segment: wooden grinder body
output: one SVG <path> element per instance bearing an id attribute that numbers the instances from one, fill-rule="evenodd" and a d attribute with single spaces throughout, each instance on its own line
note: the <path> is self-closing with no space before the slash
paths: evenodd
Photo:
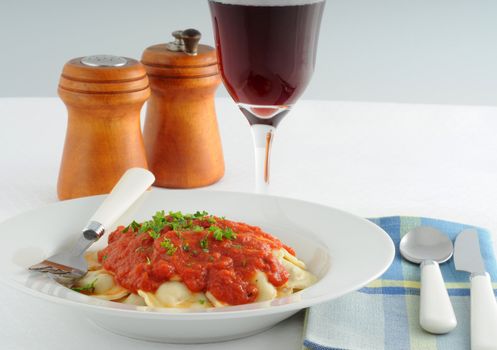
<path id="1" fill-rule="evenodd" d="M 143 53 L 142 62 L 146 68 L 152 93 L 147 105 L 146 119 L 144 129 L 144 139 L 149 167 L 156 177 L 155 186 L 174 188 L 190 188 L 206 186 L 216 182 L 224 176 L 224 162 L 214 103 L 214 95 L 221 81 L 218 71 L 215 50 L 209 46 L 199 45 L 197 56 L 190 56 L 182 52 L 173 52 L 168 50 L 164 43 L 147 48 Z"/>
<path id="2" fill-rule="evenodd" d="M 68 123 L 57 188 L 59 200 L 99 194 L 109 193 L 125 171 L 132 167 L 148 168 L 140 124 L 140 110 L 150 94 L 148 80 L 144 68 L 138 61 L 126 58 L 127 62 L 124 67 L 87 67 L 81 64 L 81 58 L 70 60 L 65 66 L 60 81 L 58 92 L 68 111 Z"/>

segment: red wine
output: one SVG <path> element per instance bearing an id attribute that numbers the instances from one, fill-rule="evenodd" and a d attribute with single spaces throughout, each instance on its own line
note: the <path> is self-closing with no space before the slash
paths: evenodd
<path id="1" fill-rule="evenodd" d="M 220 1 L 210 0 L 209 3 L 214 26 L 214 30 L 221 74 L 225 85 L 233 99 L 238 103 L 263 106 L 290 106 L 296 102 L 308 84 L 314 69 L 319 30 L 324 5 L 324 1 L 301 0 L 299 5 L 298 0 L 254 1 L 262 6 L 249 5 L 251 0 L 233 0 L 238 4 L 231 4 L 224 0 Z M 279 6 L 269 6 L 274 3 Z"/>

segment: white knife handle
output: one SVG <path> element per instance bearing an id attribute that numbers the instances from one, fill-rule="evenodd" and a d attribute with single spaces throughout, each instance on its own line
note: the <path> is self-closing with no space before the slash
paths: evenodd
<path id="1" fill-rule="evenodd" d="M 473 275 L 471 278 L 471 350 L 497 350 L 497 304 L 491 282 L 490 276 L 487 274 Z"/>
<path id="2" fill-rule="evenodd" d="M 102 224 L 104 230 L 109 229 L 115 221 L 119 219 L 127 210 L 153 183 L 155 179 L 154 175 L 148 170 L 141 168 L 132 168 L 126 171 L 100 206 L 91 218 L 89 226 L 91 226 L 91 222 Z M 99 233 L 99 238 L 103 233 L 103 232 Z"/>
<path id="3" fill-rule="evenodd" d="M 434 261 L 429 260 L 423 262 L 420 267 L 421 271 L 420 311 L 420 324 L 422 328 L 428 332 L 436 334 L 444 334 L 449 332 L 457 326 L 457 322 L 453 308 L 446 288 L 443 279 L 438 263 Z"/>

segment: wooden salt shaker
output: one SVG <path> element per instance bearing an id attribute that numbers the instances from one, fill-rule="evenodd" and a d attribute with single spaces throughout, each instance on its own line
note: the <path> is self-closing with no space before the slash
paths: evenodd
<path id="1" fill-rule="evenodd" d="M 198 45 L 201 33 L 193 29 L 173 32 L 176 41 L 168 44 L 160 44 L 149 47 L 143 52 L 142 62 L 146 69 L 149 78 L 152 94 L 148 102 L 144 132 L 144 140 L 150 169 L 156 177 L 155 186 L 174 188 L 191 188 L 209 185 L 218 181 L 224 174 L 224 162 L 214 103 L 215 92 L 221 82 L 217 66 L 216 49 L 206 45 Z"/>
<path id="2" fill-rule="evenodd" d="M 132 167 L 147 168 L 146 156 L 140 126 L 140 109 L 150 95 L 149 83 L 144 67 L 135 59 L 106 55 L 99 55 L 73 59 L 65 64 L 59 83 L 58 94 L 66 105 L 68 112 L 67 131 L 58 182 L 58 198 L 65 199 L 108 193 L 126 170 Z"/>

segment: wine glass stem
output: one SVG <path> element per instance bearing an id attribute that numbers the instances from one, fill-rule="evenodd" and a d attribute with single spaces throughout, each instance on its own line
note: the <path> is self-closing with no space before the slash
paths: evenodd
<path id="1" fill-rule="evenodd" d="M 271 147 L 275 132 L 276 129 L 272 126 L 266 125 L 256 124 L 251 126 L 251 129 L 254 143 L 255 153 L 255 191 L 258 193 L 267 193 L 268 191 L 270 176 L 270 161 Z"/>

